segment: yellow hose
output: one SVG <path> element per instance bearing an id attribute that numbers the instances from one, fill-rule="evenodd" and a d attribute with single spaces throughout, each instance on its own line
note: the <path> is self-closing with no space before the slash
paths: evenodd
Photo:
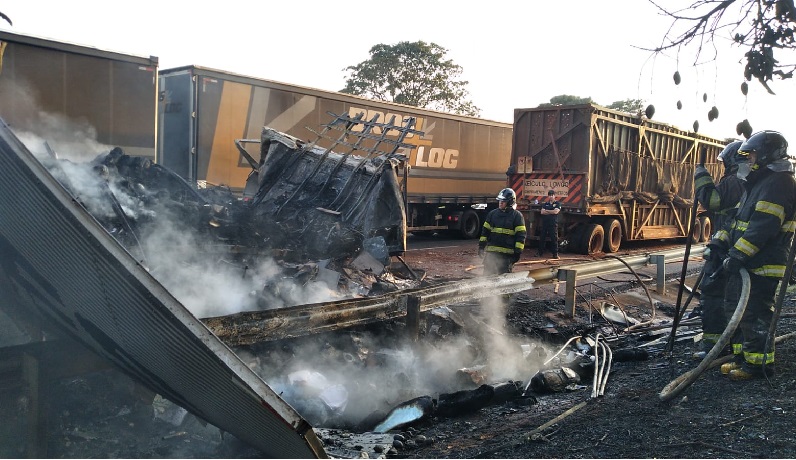
<path id="1" fill-rule="evenodd" d="M 742 286 L 740 298 L 734 313 L 729 322 L 728 325 L 712 349 L 710 350 L 697 367 L 683 374 L 665 386 L 658 396 L 661 401 L 667 401 L 673 398 L 689 387 L 704 371 L 710 367 L 712 363 L 730 341 L 734 333 L 744 314 L 748 301 L 750 293 L 750 280 L 748 272 L 742 267 L 739 272 L 742 280 Z"/>

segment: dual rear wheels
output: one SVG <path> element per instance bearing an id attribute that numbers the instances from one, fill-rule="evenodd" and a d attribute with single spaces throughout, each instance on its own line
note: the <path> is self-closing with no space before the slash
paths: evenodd
<path id="1" fill-rule="evenodd" d="M 591 255 L 599 252 L 614 253 L 618 251 L 621 245 L 622 239 L 622 227 L 619 219 L 608 219 L 600 223 L 590 222 L 582 225 L 581 229 L 574 234 L 571 248 L 572 252 Z"/>

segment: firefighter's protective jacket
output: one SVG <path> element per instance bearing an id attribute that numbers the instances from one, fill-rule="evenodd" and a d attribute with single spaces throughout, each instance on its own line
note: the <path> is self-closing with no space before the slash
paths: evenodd
<path id="1" fill-rule="evenodd" d="M 734 173 L 726 174 L 720 179 L 718 185 L 714 184 L 713 180 L 707 170 L 703 170 L 695 174 L 696 198 L 709 213 L 713 226 L 714 230 L 720 230 L 730 221 L 738 203 L 744 191 L 744 181 L 739 178 Z"/>
<path id="2" fill-rule="evenodd" d="M 796 214 L 796 181 L 792 172 L 775 172 L 763 167 L 753 175 L 745 185 L 746 190 L 739 203 L 735 217 L 727 229 L 719 232 L 716 237 L 730 245 L 728 255 L 740 260 L 750 272 L 762 276 L 780 279 L 784 276 L 789 247 L 796 225 L 794 218 Z"/>
<path id="3" fill-rule="evenodd" d="M 526 235 L 526 229 L 523 216 L 520 212 L 512 208 L 508 207 L 503 210 L 499 209 L 492 210 L 487 216 L 483 225 L 479 242 L 479 246 L 489 252 L 493 252 L 511 255 L 521 253 L 524 248 Z"/>

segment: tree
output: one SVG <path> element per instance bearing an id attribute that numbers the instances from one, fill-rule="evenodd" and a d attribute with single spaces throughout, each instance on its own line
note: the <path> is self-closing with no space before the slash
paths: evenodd
<path id="1" fill-rule="evenodd" d="M 538 106 L 541 107 L 548 107 L 560 105 L 575 105 L 592 103 L 593 101 L 591 97 L 582 97 L 571 95 L 559 95 L 550 98 L 549 103 L 543 103 Z"/>
<path id="2" fill-rule="evenodd" d="M 724 34 L 737 46 L 747 48 L 745 55 L 744 78 L 748 81 L 755 77 L 769 93 L 774 94 L 769 85 L 775 76 L 784 79 L 792 78 L 796 67 L 796 63 L 780 63 L 775 56 L 783 50 L 796 48 L 796 8 L 793 0 L 694 0 L 689 7 L 672 12 L 661 6 L 653 0 L 648 0 L 664 14 L 673 19 L 672 23 L 660 46 L 649 51 L 660 52 L 694 43 L 697 47 L 697 59 L 710 45 L 715 57 L 716 49 L 715 38 Z M 675 33 L 675 25 L 686 23 L 685 31 Z M 741 89 L 746 95 L 746 85 Z"/>
<path id="3" fill-rule="evenodd" d="M 626 99 L 622 100 L 616 101 L 607 106 L 608 109 L 611 109 L 635 114 L 644 111 L 644 101 L 640 99 Z"/>
<path id="4" fill-rule="evenodd" d="M 400 42 L 394 45 L 377 44 L 370 49 L 371 58 L 356 65 L 342 69 L 349 72 L 345 88 L 340 92 L 386 101 L 471 116 L 478 116 L 481 110 L 468 99 L 468 92 L 465 88 L 469 81 L 458 80 L 463 69 L 445 57 L 447 50 L 435 43 L 415 42 Z"/>

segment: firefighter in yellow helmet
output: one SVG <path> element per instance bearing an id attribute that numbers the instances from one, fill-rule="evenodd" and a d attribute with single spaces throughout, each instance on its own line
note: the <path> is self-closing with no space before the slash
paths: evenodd
<path id="1" fill-rule="evenodd" d="M 483 225 L 479 243 L 479 255 L 484 256 L 484 274 L 488 275 L 508 273 L 512 271 L 513 265 L 519 260 L 525 245 L 526 229 L 523 216 L 516 208 L 516 194 L 512 188 L 505 188 L 497 194 L 498 208 L 491 211 L 487 216 Z"/>

